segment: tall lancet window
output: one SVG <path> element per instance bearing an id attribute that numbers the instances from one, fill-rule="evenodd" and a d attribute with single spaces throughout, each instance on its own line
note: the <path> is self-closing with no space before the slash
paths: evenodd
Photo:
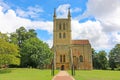
<path id="1" fill-rule="evenodd" d="M 60 62 L 62 62 L 62 55 L 60 55 Z"/>
<path id="2" fill-rule="evenodd" d="M 63 55 L 63 62 L 65 62 L 65 55 Z"/>
<path id="3" fill-rule="evenodd" d="M 63 30 L 65 30 L 65 26 L 66 27 L 64 22 L 63 25 Z"/>
<path id="4" fill-rule="evenodd" d="M 83 62 L 83 56 L 81 54 L 80 56 L 79 59 L 80 57 L 80 62 Z"/>
<path id="5" fill-rule="evenodd" d="M 61 30 L 62 29 L 61 22 L 59 25 L 59 30 Z"/>
<path id="6" fill-rule="evenodd" d="M 64 32 L 63 34 L 63 38 L 66 38 L 66 34 Z"/>
<path id="7" fill-rule="evenodd" d="M 62 38 L 62 36 L 60 32 L 59 34 L 59 38 Z"/>

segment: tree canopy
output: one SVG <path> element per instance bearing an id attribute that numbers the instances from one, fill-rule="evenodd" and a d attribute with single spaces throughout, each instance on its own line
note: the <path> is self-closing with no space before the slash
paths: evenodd
<path id="1" fill-rule="evenodd" d="M 20 28 L 15 31 L 17 32 L 11 33 L 10 38 L 10 42 L 18 45 L 20 49 L 21 61 L 21 66 L 24 67 L 29 67 L 27 66 L 36 67 L 43 68 L 44 66 L 50 63 L 52 55 L 53 55 L 48 45 L 39 39 L 37 38 L 37 34 L 34 29 L 31 29 L 27 30 L 23 27 L 20 27 Z"/>
<path id="2" fill-rule="evenodd" d="M 120 67 L 120 44 L 116 44 L 114 48 L 110 51 L 109 56 L 109 64 L 112 69 L 112 70 L 117 67 Z"/>
<path id="3" fill-rule="evenodd" d="M 17 57 L 21 56 L 19 54 L 19 49 L 18 51 L 19 48 L 15 45 L 5 41 L 5 40 L 0 38 L 0 67 L 4 66 L 5 65 L 11 65 L 9 64 L 19 65 L 20 61 L 21 60 Z"/>
<path id="4" fill-rule="evenodd" d="M 106 55 L 107 57 L 107 53 L 103 50 L 98 52 L 98 53 L 94 51 L 96 50 L 92 49 L 92 53 L 93 57 L 92 56 L 93 60 L 93 68 L 96 69 L 107 69 L 108 65 Z"/>
<path id="5" fill-rule="evenodd" d="M 52 53 L 47 44 L 43 42 L 37 38 L 31 38 L 27 40 L 22 44 L 21 53 L 21 57 L 23 64 L 22 62 L 22 66 L 26 66 L 25 67 L 29 66 L 43 68 L 47 65 L 50 64 L 51 59 L 52 57 Z"/>

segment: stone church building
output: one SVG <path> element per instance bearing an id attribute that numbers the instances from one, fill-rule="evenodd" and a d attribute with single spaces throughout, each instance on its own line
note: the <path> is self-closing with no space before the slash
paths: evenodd
<path id="1" fill-rule="evenodd" d="M 53 45 L 52 49 L 54 53 L 54 65 L 55 69 L 59 69 L 64 70 L 71 69 L 71 67 L 73 64 L 75 69 L 80 69 L 91 70 L 92 68 L 92 59 L 91 44 L 90 45 L 89 40 L 72 40 L 71 37 L 71 17 L 70 8 L 68 11 L 68 17 L 66 18 L 57 18 L 56 12 L 54 9 L 54 13 L 53 18 L 54 19 L 53 26 Z M 75 29 L 75 26 L 74 27 Z"/>

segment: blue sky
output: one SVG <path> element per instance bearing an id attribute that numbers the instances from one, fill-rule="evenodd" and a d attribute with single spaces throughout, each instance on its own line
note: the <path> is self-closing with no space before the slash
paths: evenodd
<path id="1" fill-rule="evenodd" d="M 53 36 L 53 12 L 55 7 L 57 12 L 57 17 L 60 18 L 67 17 L 67 12 L 69 7 L 70 8 L 72 17 L 71 26 L 72 24 L 72 39 L 89 39 L 90 43 L 91 43 L 92 47 L 98 51 L 101 50 L 105 50 L 108 52 L 116 45 L 114 44 L 120 43 L 120 14 L 120 0 L 13 0 L 0 0 L 0 31 L 4 33 L 9 33 L 13 32 L 18 28 L 22 26 L 23 26 L 27 29 L 33 28 L 34 29 L 35 29 L 38 34 L 38 37 L 49 44 L 50 48 L 52 46 L 53 40 L 52 42 Z"/>

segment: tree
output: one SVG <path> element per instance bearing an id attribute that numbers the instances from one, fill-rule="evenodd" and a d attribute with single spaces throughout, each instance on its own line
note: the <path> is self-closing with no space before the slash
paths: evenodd
<path id="1" fill-rule="evenodd" d="M 23 42 L 21 49 L 21 57 L 22 61 L 21 62 L 23 63 L 21 63 L 23 67 L 28 67 L 29 66 L 43 68 L 47 65 L 50 64 L 51 59 L 53 54 L 52 53 L 47 44 L 42 42 L 42 41 L 37 38 L 29 38 L 31 39 L 27 39 L 27 40 Z"/>
<path id="2" fill-rule="evenodd" d="M 30 29 L 27 31 L 24 27 L 20 27 L 20 28 L 16 30 L 16 32 L 10 34 L 10 42 L 16 44 L 21 48 L 22 43 L 26 40 L 30 38 L 37 37 L 37 35 L 34 29 Z"/>
<path id="3" fill-rule="evenodd" d="M 10 42 L 18 45 L 20 49 L 21 61 L 21 66 L 24 67 L 32 66 L 33 67 L 40 67 L 40 68 L 44 67 L 44 66 L 49 64 L 50 62 L 51 57 L 52 55 L 51 51 L 46 43 L 44 43 L 40 40 L 37 38 L 37 35 L 34 29 L 31 29 L 27 30 L 23 27 L 20 27 L 20 28 L 15 31 L 17 32 L 11 33 L 10 38 Z"/>
<path id="4" fill-rule="evenodd" d="M 9 64 L 19 65 L 20 61 L 18 57 L 19 55 L 18 47 L 15 45 L 5 41 L 6 40 L 0 39 L 0 67 L 1 67 L 5 65 L 11 65 Z"/>
<path id="5" fill-rule="evenodd" d="M 107 65 L 108 66 L 106 55 L 108 54 L 103 50 L 101 51 L 99 51 L 98 56 L 99 68 L 100 69 L 107 69 Z"/>
<path id="6" fill-rule="evenodd" d="M 107 53 L 103 50 L 98 52 L 98 53 L 94 51 L 96 50 L 92 49 L 92 54 L 93 64 L 93 68 L 96 69 L 106 69 L 108 65 L 107 59 L 106 56 Z"/>
<path id="7" fill-rule="evenodd" d="M 93 67 L 95 69 L 99 69 L 99 65 L 97 52 L 92 48 L 92 55 Z"/>
<path id="8" fill-rule="evenodd" d="M 7 34 L 4 33 L 4 34 L 0 32 L 0 39 L 2 39 L 6 41 L 9 41 L 9 36 L 8 38 Z"/>
<path id="9" fill-rule="evenodd" d="M 110 66 L 113 71 L 115 69 L 113 68 L 120 67 L 120 44 L 116 44 L 114 48 L 110 51 L 109 56 L 109 66 Z"/>

